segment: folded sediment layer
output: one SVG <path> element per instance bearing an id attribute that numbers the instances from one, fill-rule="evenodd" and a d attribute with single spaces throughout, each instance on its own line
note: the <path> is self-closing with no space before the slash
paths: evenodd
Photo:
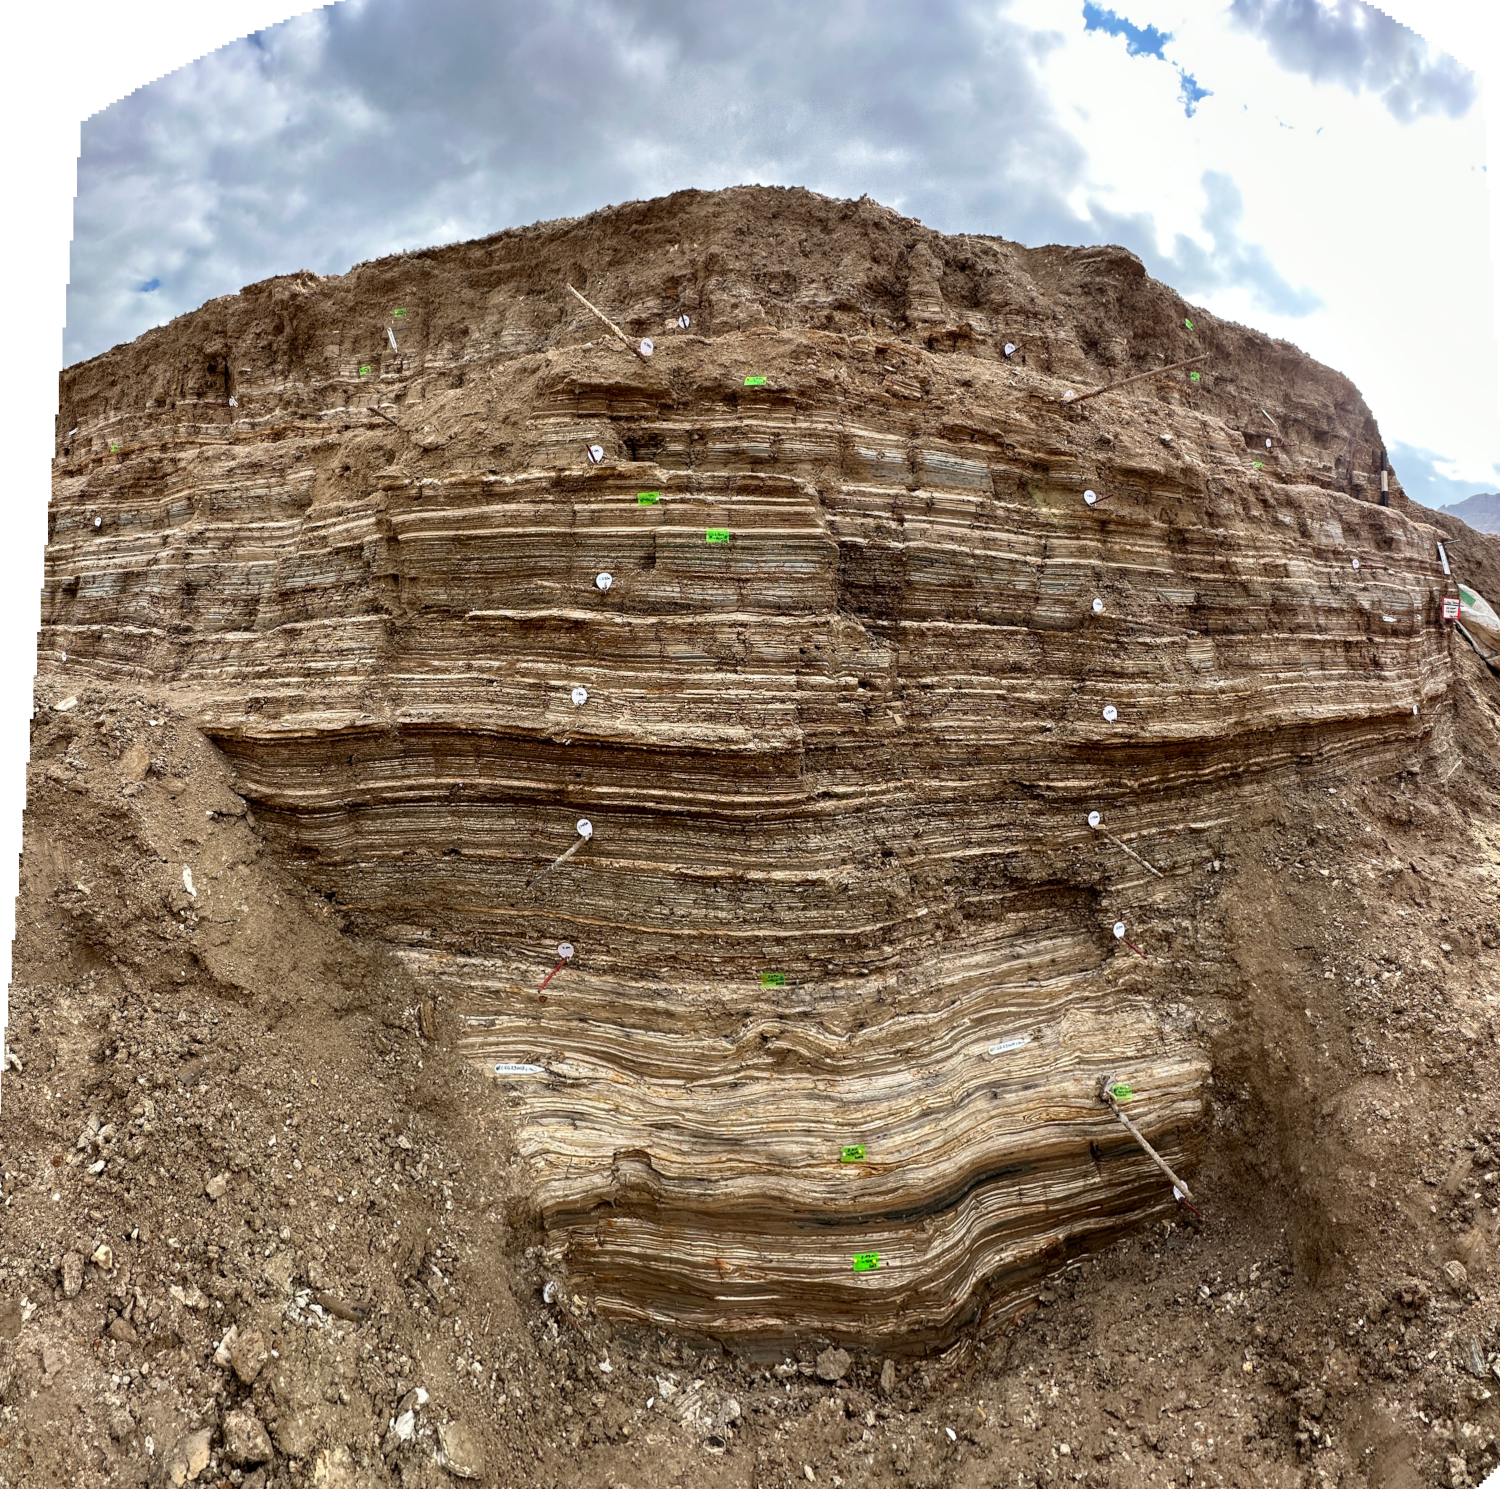
<path id="1" fill-rule="evenodd" d="M 361 267 L 338 280 L 301 275 L 251 287 L 65 373 L 40 643 L 44 666 L 175 685 L 234 764 L 265 839 L 363 932 L 396 940 L 435 993 L 461 1002 L 475 1060 L 537 1068 L 498 1076 L 557 1261 L 614 1314 L 735 1338 L 817 1333 L 890 1347 L 945 1341 L 970 1319 L 1008 1317 L 1064 1257 L 1171 1203 L 1170 1187 L 1097 1096 L 1105 1074 L 1130 1084 L 1137 1125 L 1187 1170 L 1204 1136 L 1209 1062 L 1202 1036 L 1160 1011 L 1215 984 L 1212 947 L 1188 955 L 1209 862 L 1232 849 L 1235 826 L 1306 769 L 1382 767 L 1409 752 L 1451 675 L 1434 536 L 1395 485 L 1391 508 L 1371 501 L 1379 432 L 1353 385 L 1289 347 L 1187 307 L 1120 250 L 1025 249 L 993 238 L 943 237 L 871 204 L 749 190 L 680 196 Z M 655 351 L 626 353 L 566 293 L 569 279 Z M 1199 354 L 1197 367 L 1072 403 L 1063 394 Z"/>

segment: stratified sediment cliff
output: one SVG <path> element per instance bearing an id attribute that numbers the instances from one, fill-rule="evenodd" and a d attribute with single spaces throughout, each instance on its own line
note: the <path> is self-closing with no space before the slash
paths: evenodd
<path id="1" fill-rule="evenodd" d="M 876 205 L 759 188 L 675 196 L 358 267 L 339 279 L 296 274 L 247 288 L 65 373 L 40 652 L 66 672 L 173 683 L 232 762 L 266 841 L 364 933 L 391 938 L 436 993 L 462 1001 L 472 1055 L 505 1084 L 549 1241 L 603 1311 L 719 1335 L 775 1339 L 800 1330 L 890 1345 L 931 1343 L 1022 1306 L 1063 1257 L 1173 1203 L 1171 1188 L 1098 1097 L 1104 1075 L 1130 1086 L 1129 1114 L 1181 1173 L 1204 1140 L 1212 1032 L 1238 994 L 1204 906 L 1241 823 L 1307 768 L 1389 769 L 1424 731 L 1451 674 L 1435 536 L 1400 492 L 1378 505 L 1378 430 L 1353 385 L 1289 346 L 1191 309 L 1120 249 L 1026 249 L 994 238 L 940 235 Z M 1194 367 L 1073 403 L 1063 395 L 1191 357 Z M 654 353 L 629 352 L 567 292 L 570 282 Z"/>

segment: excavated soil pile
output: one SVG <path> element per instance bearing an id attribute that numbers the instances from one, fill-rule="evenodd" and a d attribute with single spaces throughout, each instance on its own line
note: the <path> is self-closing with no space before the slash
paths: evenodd
<path id="1" fill-rule="evenodd" d="M 761 189 L 682 194 L 454 247 L 250 287 L 64 374 L 3 1117 L 6 1269 L 0 1276 L 0 1471 L 7 1481 L 494 1484 L 1462 1483 L 1496 1463 L 1500 1309 L 1486 1273 L 1500 1179 L 1500 1105 L 1493 1100 L 1497 681 L 1444 617 L 1458 579 L 1500 596 L 1500 554 L 1462 524 L 1378 492 L 1379 431 L 1352 384 L 1294 349 L 1188 307 L 1122 250 L 1039 249 L 933 232 L 876 205 Z M 1188 1206 L 1100 1096 L 1107 1077 L 1124 1113 L 1193 1189 Z M 624 346 L 567 287 L 573 284 L 627 333 Z M 1090 399 L 1094 387 L 1190 361 Z"/>

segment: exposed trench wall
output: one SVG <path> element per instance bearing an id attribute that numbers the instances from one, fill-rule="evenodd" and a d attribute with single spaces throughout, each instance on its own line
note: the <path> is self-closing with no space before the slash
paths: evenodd
<path id="1" fill-rule="evenodd" d="M 392 937 L 432 986 L 464 1003 L 474 1058 L 545 1067 L 508 1079 L 540 1212 L 564 1261 L 614 1313 L 729 1336 L 776 1338 L 796 1327 L 869 1342 L 924 1344 L 1025 1305 L 1059 1259 L 1172 1202 L 1166 1185 L 1096 1098 L 1102 1074 L 1129 1080 L 1137 1122 L 1189 1170 L 1212 1078 L 1206 1037 L 1163 1009 L 1227 993 L 1197 912 L 1240 828 L 1308 762 L 1380 769 L 1414 745 L 1452 675 L 1433 537 L 1397 489 L 1389 510 L 1371 501 L 1378 430 L 1352 385 L 1289 347 L 1191 310 L 1119 250 L 1024 249 L 989 238 L 945 238 L 871 204 L 746 190 L 675 197 L 364 267 L 334 281 L 303 275 L 255 286 L 65 374 L 41 651 L 71 671 L 175 682 L 232 761 L 267 838 L 364 933 Z M 1067 407 L 1060 394 L 1201 352 L 1199 382 L 1179 373 Z M 658 349 L 648 362 L 626 353 L 565 293 L 569 280 Z M 595 829 L 584 849 L 539 881 L 583 816 Z M 1093 809 L 1161 878 L 1085 823 Z M 561 940 L 577 954 L 537 998 Z M 1145 961 L 1110 934 L 1122 918 Z"/>

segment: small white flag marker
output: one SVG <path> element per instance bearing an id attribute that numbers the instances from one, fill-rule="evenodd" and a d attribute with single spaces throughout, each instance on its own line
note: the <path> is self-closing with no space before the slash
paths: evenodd
<path id="1" fill-rule="evenodd" d="M 1113 722 L 1117 719 L 1118 715 L 1116 707 L 1113 704 L 1105 706 L 1102 712 L 1104 719 L 1109 722 Z"/>
<path id="2" fill-rule="evenodd" d="M 387 327 L 387 334 L 393 352 L 398 350 L 396 339 L 393 330 Z"/>
<path id="3" fill-rule="evenodd" d="M 570 943 L 564 942 L 559 944 L 558 949 L 558 956 L 564 960 L 572 959 L 576 948 Z"/>
<path id="4" fill-rule="evenodd" d="M 1088 824 L 1091 828 L 1098 828 L 1102 821 L 1102 814 L 1096 810 L 1089 813 L 1087 818 Z"/>
<path id="5" fill-rule="evenodd" d="M 1354 570 L 1358 570 L 1360 566 L 1360 560 L 1356 557 L 1352 559 L 1352 566 Z"/>
<path id="6" fill-rule="evenodd" d="M 587 839 L 592 836 L 593 830 L 591 822 L 587 818 L 578 820 L 576 825 L 577 830 L 581 837 Z"/>
<path id="7" fill-rule="evenodd" d="M 1084 496 L 1084 500 L 1089 506 L 1093 506 L 1097 503 L 1098 499 L 1096 492 L 1091 489 L 1085 491 Z"/>
<path id="8" fill-rule="evenodd" d="M 586 688 L 580 686 L 574 688 L 571 693 L 571 699 L 575 706 L 581 706 L 587 703 L 588 695 Z"/>
<path id="9" fill-rule="evenodd" d="M 1113 931 L 1114 936 L 1118 939 L 1124 939 L 1125 935 L 1125 925 L 1123 921 L 1118 921 L 1114 924 Z"/>
<path id="10" fill-rule="evenodd" d="M 102 518 L 96 516 L 94 520 L 94 525 L 96 529 L 102 526 Z"/>
<path id="11" fill-rule="evenodd" d="M 1096 597 L 1092 603 L 1092 607 L 1093 613 L 1098 614 L 1102 613 L 1104 609 L 1104 604 L 1101 598 Z"/>
<path id="12" fill-rule="evenodd" d="M 587 448 L 587 454 L 591 463 L 596 464 L 601 463 L 604 457 L 604 450 L 602 446 L 597 444 L 590 444 Z"/>
<path id="13" fill-rule="evenodd" d="M 654 351 L 654 342 L 649 338 L 644 338 L 639 345 L 639 352 L 642 357 L 650 357 Z"/>
<path id="14" fill-rule="evenodd" d="M 676 324 L 680 329 L 687 329 L 691 325 L 690 317 L 685 313 L 678 316 Z"/>
<path id="15" fill-rule="evenodd" d="M 1016 348 L 1014 343 L 1006 342 L 1003 349 L 1004 355 L 1008 358 L 1015 352 Z"/>
<path id="16" fill-rule="evenodd" d="M 610 588 L 612 584 L 612 575 L 607 572 L 602 572 L 596 575 L 595 583 L 597 588 L 602 592 L 607 592 Z"/>

